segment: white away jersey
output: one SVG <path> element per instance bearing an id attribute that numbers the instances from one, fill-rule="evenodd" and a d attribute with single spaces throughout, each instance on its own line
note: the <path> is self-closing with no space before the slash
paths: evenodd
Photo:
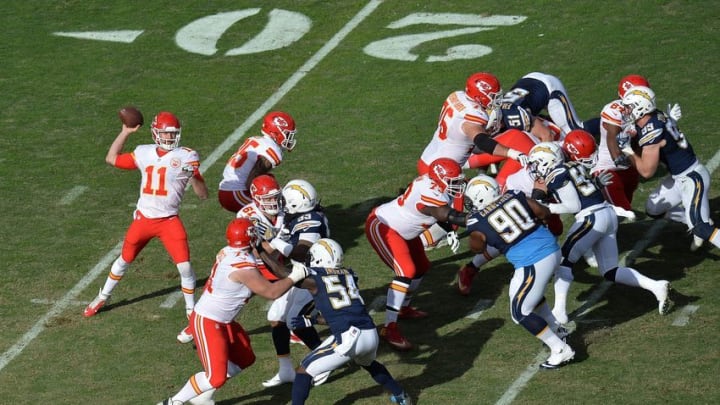
<path id="1" fill-rule="evenodd" d="M 196 313 L 204 317 L 223 323 L 230 323 L 253 295 L 252 291 L 244 284 L 232 281 L 228 278 L 229 274 L 235 271 L 257 271 L 255 264 L 255 257 L 245 250 L 226 246 L 216 256 L 216 260 L 202 294 L 194 309 Z"/>
<path id="2" fill-rule="evenodd" d="M 592 169 L 593 173 L 609 169 L 613 170 L 617 169 L 615 164 L 608 149 L 607 130 L 603 127 L 603 123 L 607 123 L 621 128 L 621 133 L 617 134 L 619 138 L 623 132 L 634 130 L 632 125 L 626 123 L 623 119 L 623 107 L 620 100 L 616 100 L 605 105 L 601 112 L 600 137 L 600 141 L 598 147 L 598 153 L 596 165 Z"/>
<path id="3" fill-rule="evenodd" d="M 246 218 L 251 219 L 255 224 L 258 221 L 279 230 L 283 227 L 284 220 L 284 216 L 282 212 L 277 215 L 274 222 L 269 219 L 266 215 L 265 216 L 254 201 L 241 208 L 242 209 L 236 213 L 236 218 Z"/>
<path id="4" fill-rule="evenodd" d="M 426 174 L 418 177 L 409 185 L 404 194 L 391 201 L 377 207 L 375 213 L 379 220 L 397 232 L 406 240 L 410 240 L 418 236 L 425 230 L 438 221 L 433 217 L 422 213 L 418 210 L 425 206 L 436 206 L 451 205 L 450 197 L 441 190 Z"/>
<path id="5" fill-rule="evenodd" d="M 223 177 L 219 185 L 219 189 L 232 191 L 239 190 L 246 190 L 250 187 L 246 183 L 250 172 L 261 155 L 271 163 L 273 168 L 278 166 L 282 161 L 282 148 L 269 137 L 264 135 L 262 136 L 255 136 L 247 138 L 237 151 L 231 156 L 224 168 Z"/>
<path id="6" fill-rule="evenodd" d="M 137 209 L 144 216 L 148 218 L 162 218 L 177 215 L 182 198 L 189 180 L 193 175 L 195 169 L 200 166 L 198 152 L 185 147 L 179 147 L 167 152 L 162 157 L 158 153 L 158 148 L 156 144 L 138 145 L 132 153 L 133 158 L 142 175 L 140 190 L 140 196 L 137 203 Z"/>
<path id="7" fill-rule="evenodd" d="M 462 130 L 463 123 L 469 122 L 486 127 L 488 120 L 487 112 L 477 103 L 468 98 L 464 91 L 456 91 L 448 96 L 443 105 L 437 128 L 432 139 L 425 149 L 421 156 L 421 160 L 428 165 L 438 158 L 449 158 L 457 162 L 462 166 L 469 157 L 474 145 L 472 137 L 468 137 Z M 467 134 L 473 136 L 476 134 Z"/>

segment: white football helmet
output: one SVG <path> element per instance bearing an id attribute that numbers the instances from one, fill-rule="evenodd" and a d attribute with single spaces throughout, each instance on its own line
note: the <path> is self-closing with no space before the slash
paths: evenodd
<path id="1" fill-rule="evenodd" d="M 307 181 L 299 179 L 289 181 L 283 188 L 282 195 L 284 202 L 283 206 L 286 212 L 290 214 L 303 213 L 309 212 L 315 208 L 319 202 L 315 188 Z"/>
<path id="2" fill-rule="evenodd" d="M 538 178 L 544 179 L 551 171 L 564 162 L 564 156 L 561 148 L 556 142 L 541 142 L 532 147 L 528 155 L 528 169 L 531 177 L 535 180 L 540 179 Z"/>
<path id="3" fill-rule="evenodd" d="M 635 86 L 628 89 L 622 99 L 622 103 L 625 107 L 628 114 L 629 114 L 633 121 L 637 120 L 643 116 L 656 110 L 656 103 L 654 91 L 648 87 L 644 86 Z"/>
<path id="4" fill-rule="evenodd" d="M 344 254 L 341 246 L 335 241 L 329 238 L 321 238 L 311 246 L 308 252 L 308 265 L 311 267 L 338 268 L 342 267 Z"/>
<path id="5" fill-rule="evenodd" d="M 481 210 L 491 203 L 497 200 L 500 196 L 500 187 L 495 179 L 485 174 L 481 174 L 468 181 L 467 186 L 464 193 L 465 197 L 464 201 L 466 210 L 471 211 L 477 211 Z"/>

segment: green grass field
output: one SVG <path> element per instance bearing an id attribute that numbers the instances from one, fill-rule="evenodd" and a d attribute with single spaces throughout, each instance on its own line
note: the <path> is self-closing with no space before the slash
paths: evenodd
<path id="1" fill-rule="evenodd" d="M 347 263 L 361 275 L 360 286 L 367 304 L 384 295 L 392 274 L 374 254 L 363 234 L 364 220 L 372 206 L 393 196 L 415 176 L 415 162 L 433 133 L 440 107 L 448 93 L 462 87 L 468 74 L 482 70 L 494 72 L 506 88 L 527 72 L 544 71 L 561 77 L 581 118 L 597 116 L 604 104 L 615 98 L 618 78 L 632 72 L 647 76 L 658 96 L 658 105 L 679 101 L 683 109 L 682 128 L 702 160 L 708 163 L 720 149 L 717 134 L 720 9 L 714 1 L 565 1 L 471 2 L 455 0 L 396 1 L 327 1 L 79 2 L 5 1 L 0 20 L 5 35 L 0 50 L 0 264 L 0 404 L 151 404 L 176 392 L 201 366 L 191 346 L 176 345 L 175 336 L 186 322 L 181 304 L 166 309 L 160 305 L 180 287 L 177 272 L 157 240 L 146 248 L 117 287 L 107 311 L 85 320 L 80 312 L 102 284 L 129 222 L 138 191 L 139 174 L 107 167 L 103 157 L 121 127 L 115 112 L 124 105 L 136 104 L 149 119 L 159 110 L 173 111 L 183 120 L 183 144 L 199 151 L 212 198 L 204 202 L 187 192 L 181 214 L 189 233 L 194 268 L 204 282 L 231 216 L 214 199 L 224 162 L 246 136 L 259 133 L 258 118 L 273 108 L 291 112 L 298 124 L 298 146 L 275 172 L 281 181 L 302 177 L 314 183 L 328 212 L 333 237 L 344 245 Z M 649 232 L 654 223 L 642 215 L 645 198 L 658 179 L 642 182 L 634 203 L 641 220 L 620 226 L 619 245 L 641 273 L 673 282 L 677 309 L 666 317 L 658 316 L 655 299 L 643 290 L 604 285 L 594 269 L 578 269 L 568 305 L 578 317 L 570 342 L 577 352 L 576 362 L 555 372 L 534 372 L 538 359 L 546 357 L 541 344 L 509 319 L 507 289 L 511 268 L 503 259 L 490 262 L 478 276 L 469 297 L 459 297 L 453 284 L 456 270 L 471 256 L 465 251 L 453 256 L 447 248 L 428 253 L 435 264 L 413 303 L 432 314 L 424 323 L 405 322 L 402 328 L 419 349 L 399 354 L 382 345 L 378 357 L 420 404 L 581 404 L 718 403 L 720 366 L 718 249 L 689 252 L 690 238 L 682 225 L 667 224 L 655 234 Z M 257 297 L 241 312 L 240 321 L 251 334 L 258 361 L 217 392 L 218 404 L 283 404 L 290 401 L 290 385 L 265 390 L 260 383 L 274 374 L 277 366 L 265 317 L 267 301 Z M 361 368 L 350 366 L 334 372 L 328 383 L 311 391 L 310 404 L 376 404 L 388 398 Z M 712 174 L 711 217 L 720 222 L 720 171 Z M 148 128 L 141 129 L 125 148 L 152 141 Z M 81 39 L 77 33 L 112 33 L 113 40 Z M 292 346 L 296 362 L 306 353 L 304 347 Z"/>

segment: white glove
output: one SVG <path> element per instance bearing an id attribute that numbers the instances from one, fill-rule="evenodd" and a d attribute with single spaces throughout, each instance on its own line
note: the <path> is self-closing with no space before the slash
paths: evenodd
<path id="1" fill-rule="evenodd" d="M 301 263 L 291 259 L 292 265 L 292 269 L 290 273 L 287 277 L 291 279 L 293 282 L 295 284 L 304 279 L 309 275 L 307 267 Z"/>
<path id="2" fill-rule="evenodd" d="M 629 141 L 628 143 L 621 148 L 621 152 L 626 155 L 628 156 L 632 156 L 636 154 L 635 153 Z"/>
<path id="3" fill-rule="evenodd" d="M 677 103 L 673 104 L 668 104 L 666 114 L 671 118 L 676 121 L 680 120 L 681 116 L 682 118 L 682 113 L 680 105 Z"/>
<path id="4" fill-rule="evenodd" d="M 599 188 L 603 188 L 613 183 L 612 178 L 612 174 L 608 171 L 602 171 L 595 176 L 595 181 Z"/>
<path id="5" fill-rule="evenodd" d="M 272 226 L 260 220 L 255 221 L 255 227 L 258 237 L 263 240 L 268 241 L 272 240 L 277 234 L 277 230 Z"/>
<path id="6" fill-rule="evenodd" d="M 451 232 L 448 232 L 446 237 L 447 239 L 448 245 L 451 250 L 453 253 L 457 253 L 460 247 L 460 243 L 458 234 L 454 231 L 449 231 Z"/>

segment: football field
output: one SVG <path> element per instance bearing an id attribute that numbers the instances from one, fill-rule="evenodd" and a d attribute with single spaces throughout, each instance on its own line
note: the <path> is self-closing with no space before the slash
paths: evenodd
<path id="1" fill-rule="evenodd" d="M 153 404 L 177 392 L 201 366 L 192 346 L 176 344 L 175 335 L 186 323 L 177 270 L 158 240 L 148 244 L 113 293 L 112 301 L 94 318 L 83 318 L 82 309 L 95 297 L 119 251 L 138 196 L 139 172 L 113 169 L 103 159 L 121 127 L 116 111 L 131 103 L 144 112 L 146 125 L 131 137 L 124 150 L 152 141 L 148 123 L 159 110 L 173 111 L 183 123 L 182 145 L 198 150 L 211 197 L 206 202 L 187 192 L 180 213 L 188 231 L 193 265 L 201 286 L 207 277 L 232 215 L 221 208 L 215 196 L 225 162 L 247 136 L 258 134 L 262 117 L 273 109 L 287 111 L 296 119 L 298 145 L 274 172 L 281 183 L 300 177 L 315 185 L 328 215 L 333 236 L 345 249 L 345 262 L 359 274 L 361 292 L 377 324 L 384 322 L 384 298 L 393 273 L 383 265 L 364 237 L 364 221 L 373 206 L 392 198 L 415 177 L 417 159 L 434 132 L 442 103 L 450 92 L 461 89 L 467 76 L 478 71 L 494 72 L 506 90 L 524 74 L 540 70 L 561 78 L 581 119 L 591 118 L 616 97 L 618 78 L 633 72 L 648 77 L 661 107 L 679 101 L 684 113 L 679 125 L 712 174 L 711 217 L 720 224 L 720 141 L 717 134 L 720 9 L 713 1 L 557 1 L 479 2 L 436 0 L 137 2 L 25 2 L 10 0 L 0 18 L 5 34 L 0 51 L 0 241 L 0 404 Z M 660 317 L 654 297 L 647 291 L 606 283 L 595 269 L 578 265 L 568 304 L 575 330 L 568 340 L 577 352 L 574 363 L 555 371 L 537 370 L 548 354 L 541 343 L 510 319 L 507 291 L 512 268 L 503 258 L 487 264 L 476 278 L 470 296 L 458 295 L 454 274 L 471 257 L 464 239 L 458 255 L 445 248 L 427 252 L 433 264 L 412 304 L 431 313 L 425 321 L 402 321 L 403 331 L 418 348 L 400 354 L 381 344 L 378 357 L 418 404 L 649 404 L 708 404 L 720 402 L 720 355 L 719 249 L 706 246 L 693 253 L 685 226 L 644 216 L 644 200 L 663 174 L 641 183 L 633 203 L 638 221 L 621 224 L 618 236 L 622 262 L 653 278 L 671 280 L 675 309 Z M 251 338 L 258 361 L 217 391 L 217 404 L 286 404 L 291 400 L 291 385 L 265 389 L 260 383 L 276 373 L 277 363 L 266 318 L 268 302 L 256 296 L 238 316 Z M 327 383 L 311 390 L 309 404 L 372 404 L 388 402 L 388 396 L 361 367 L 350 365 L 334 372 Z M 292 353 L 296 365 L 308 350 L 293 344 Z"/>

